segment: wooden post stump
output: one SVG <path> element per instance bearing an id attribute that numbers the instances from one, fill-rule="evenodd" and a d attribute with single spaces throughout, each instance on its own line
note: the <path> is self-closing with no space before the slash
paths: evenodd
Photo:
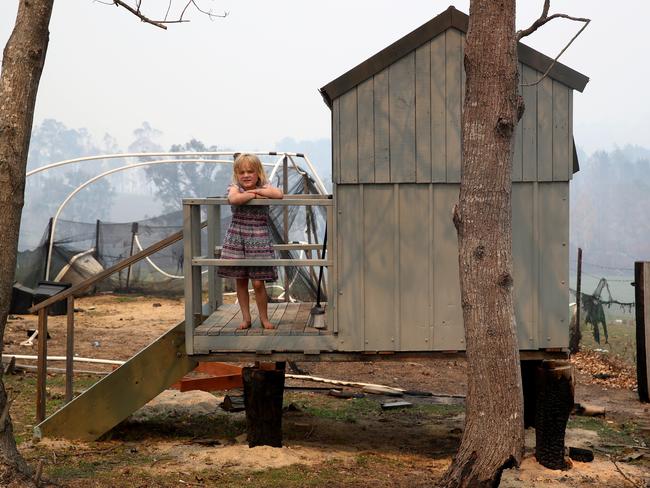
<path id="1" fill-rule="evenodd" d="M 282 447 L 282 419 L 283 395 L 285 375 L 284 364 L 277 364 L 277 369 L 267 369 L 267 365 L 243 368 L 242 373 L 244 392 L 244 402 L 246 413 L 248 446 L 252 447 L 264 445 L 275 447 Z"/>
<path id="2" fill-rule="evenodd" d="M 537 395 L 537 369 L 541 364 L 542 360 L 525 360 L 521 362 L 522 387 L 523 391 L 524 409 L 524 428 L 533 427 L 535 426 Z"/>
<path id="3" fill-rule="evenodd" d="M 537 370 L 537 398 L 535 422 L 536 434 L 536 449 L 535 454 L 538 462 L 549 469 L 566 469 L 567 465 L 564 455 L 565 451 L 564 441 L 567 422 L 574 403 L 574 384 L 571 364 L 567 361 L 543 361 Z"/>

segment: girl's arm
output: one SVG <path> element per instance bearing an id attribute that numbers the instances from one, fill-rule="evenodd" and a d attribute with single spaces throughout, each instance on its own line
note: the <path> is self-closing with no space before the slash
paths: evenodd
<path id="1" fill-rule="evenodd" d="M 283 199 L 283 192 L 278 188 L 273 187 L 269 185 L 262 188 L 252 190 L 248 190 L 248 192 L 253 193 L 262 197 L 273 199 Z"/>
<path id="2" fill-rule="evenodd" d="M 255 198 L 257 196 L 251 192 L 240 192 L 238 187 L 234 185 L 231 185 L 228 190 L 228 199 L 230 204 L 237 205 L 242 205 Z"/>

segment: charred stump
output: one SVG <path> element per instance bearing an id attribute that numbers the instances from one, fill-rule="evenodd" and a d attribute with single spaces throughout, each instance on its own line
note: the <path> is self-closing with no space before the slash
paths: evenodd
<path id="1" fill-rule="evenodd" d="M 283 397 L 285 374 L 284 366 L 281 362 L 276 369 L 268 369 L 264 365 L 243 368 L 242 373 L 244 392 L 244 403 L 246 413 L 248 446 L 252 447 L 266 445 L 274 447 L 282 447 L 282 417 Z"/>
<path id="2" fill-rule="evenodd" d="M 567 469 L 565 458 L 565 434 L 567 422 L 574 403 L 574 388 L 572 367 L 568 361 L 544 361 L 537 369 L 537 397 L 535 423 L 536 433 L 536 446 L 535 455 L 538 462 L 549 469 Z"/>
<path id="3" fill-rule="evenodd" d="M 524 428 L 535 427 L 537 399 L 537 370 L 543 361 L 540 360 L 526 360 L 521 362 L 522 386 L 523 391 L 524 413 Z"/>

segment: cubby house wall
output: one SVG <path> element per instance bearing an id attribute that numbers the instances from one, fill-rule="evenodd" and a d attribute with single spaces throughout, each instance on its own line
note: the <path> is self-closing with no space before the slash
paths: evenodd
<path id="1" fill-rule="evenodd" d="M 332 101 L 333 170 L 337 237 L 336 273 L 338 350 L 403 351 L 464 350 L 458 271 L 457 236 L 450 216 L 459 192 L 461 148 L 461 108 L 464 89 L 463 32 L 450 28 Z M 513 245 L 516 317 L 521 350 L 567 347 L 568 343 L 568 283 L 569 181 L 572 176 L 573 156 L 572 117 L 572 88 L 547 76 L 536 84 L 520 87 L 527 109 L 517 127 L 513 163 Z M 520 63 L 520 77 L 523 84 L 537 81 L 543 73 Z"/>

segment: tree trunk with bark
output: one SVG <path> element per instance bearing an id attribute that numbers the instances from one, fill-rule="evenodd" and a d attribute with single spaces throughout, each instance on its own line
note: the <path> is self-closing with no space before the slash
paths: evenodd
<path id="1" fill-rule="evenodd" d="M 37 91 L 45 59 L 49 36 L 48 28 L 54 0 L 20 0 L 14 29 L 4 49 L 0 79 L 0 236 L 0 328 L 0 352 L 3 348 L 4 333 L 11 300 L 12 288 L 14 278 L 21 213 L 23 206 L 27 158 Z M 15 443 L 9 409 L 10 403 L 0 374 L 0 486 L 11 486 L 12 482 L 18 486 L 28 486 L 31 471 L 19 453 Z"/>
<path id="2" fill-rule="evenodd" d="M 449 487 L 498 487 L 503 469 L 519 464 L 523 454 L 524 440 L 522 387 L 512 292 L 513 281 L 512 272 L 511 172 L 514 144 L 514 130 L 524 108 L 517 90 L 518 78 L 515 21 L 515 0 L 471 0 L 465 51 L 466 88 L 462 125 L 463 155 L 459 202 L 454 211 L 454 222 L 458 232 L 461 295 L 468 363 L 468 387 L 465 428 L 459 450 L 443 481 L 443 485 Z"/>

